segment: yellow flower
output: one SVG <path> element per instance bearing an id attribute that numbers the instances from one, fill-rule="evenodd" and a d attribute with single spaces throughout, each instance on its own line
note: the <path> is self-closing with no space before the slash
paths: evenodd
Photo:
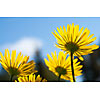
<path id="1" fill-rule="evenodd" d="M 89 44 L 96 40 L 96 37 L 92 38 L 94 34 L 93 34 L 89 36 L 90 30 L 86 28 L 83 32 L 83 26 L 80 30 L 79 32 L 79 25 L 75 25 L 74 27 L 74 24 L 70 25 L 68 23 L 67 27 L 67 31 L 64 25 L 62 30 L 62 28 L 61 25 L 59 29 L 57 26 L 57 31 L 53 30 L 55 31 L 51 33 L 55 36 L 55 37 L 57 40 L 56 48 L 57 47 L 61 49 L 61 50 L 66 51 L 66 53 L 70 54 L 72 52 L 73 55 L 74 53 L 74 56 L 78 56 L 80 60 L 83 60 L 82 55 L 86 55 L 90 53 L 93 53 L 93 50 L 97 49 L 98 47 L 99 49 L 99 46 L 95 44 L 93 45 L 88 46 L 88 44 Z M 57 32 L 58 30 L 58 34 Z"/>
<path id="2" fill-rule="evenodd" d="M 26 55 L 24 58 L 22 54 L 21 56 L 21 51 L 18 55 L 16 59 L 16 50 L 13 50 L 10 58 L 10 54 L 8 49 L 5 49 L 5 52 L 4 57 L 0 51 L 0 53 L 1 59 L 0 57 L 0 62 L 3 67 L 9 74 L 9 75 L 14 76 L 19 76 L 17 77 L 21 76 L 25 76 L 36 72 L 36 70 L 34 70 L 35 66 L 35 65 L 34 61 L 32 61 L 28 62 L 29 56 L 27 57 Z"/>
<path id="3" fill-rule="evenodd" d="M 20 82 L 46 82 L 48 80 L 44 79 L 42 81 L 42 79 L 39 74 L 36 78 L 35 73 L 34 75 L 32 74 L 30 75 L 28 76 L 30 77 L 25 76 L 23 77 L 19 77 L 18 80 Z M 15 82 L 17 82 L 16 79 Z"/>
<path id="4" fill-rule="evenodd" d="M 51 58 L 49 54 L 47 54 L 48 60 L 46 59 L 44 59 L 47 66 L 48 66 L 49 70 L 53 72 L 54 74 L 58 76 L 61 75 L 62 80 L 63 79 L 72 81 L 73 80 L 72 76 L 71 63 L 70 58 L 71 60 L 70 55 L 67 59 L 67 54 L 61 51 L 59 52 L 58 59 L 57 57 L 56 50 L 55 53 L 51 52 L 52 57 Z M 81 72 L 83 71 L 79 69 L 83 68 L 82 67 L 82 65 L 78 65 L 81 63 L 76 61 L 78 61 L 78 59 L 74 59 L 73 61 L 74 71 L 75 76 L 83 75 L 82 74 Z"/>

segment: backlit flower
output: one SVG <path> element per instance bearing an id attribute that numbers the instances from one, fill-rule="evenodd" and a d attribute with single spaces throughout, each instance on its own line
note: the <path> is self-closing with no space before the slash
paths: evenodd
<path id="1" fill-rule="evenodd" d="M 36 78 L 35 74 L 33 75 L 32 73 L 31 75 L 22 77 L 19 77 L 18 80 L 20 82 L 47 82 L 47 80 L 46 79 L 42 79 L 39 74 Z M 16 80 L 15 82 L 17 82 Z"/>
<path id="2" fill-rule="evenodd" d="M 21 51 L 18 55 L 16 59 L 16 50 L 13 50 L 10 58 L 10 54 L 8 49 L 7 49 L 5 49 L 5 53 L 3 57 L 3 54 L 0 52 L 1 59 L 0 57 L 0 62 L 3 67 L 9 74 L 9 75 L 14 76 L 19 76 L 17 77 L 22 76 L 26 76 L 36 72 L 37 71 L 33 68 L 35 68 L 35 64 L 34 61 L 32 61 L 28 62 L 29 56 L 22 57 L 24 56 L 22 54 L 21 56 Z"/>
<path id="3" fill-rule="evenodd" d="M 58 76 L 61 75 L 62 80 L 63 79 L 72 81 L 73 80 L 72 76 L 71 63 L 70 58 L 71 60 L 70 55 L 67 59 L 67 54 L 63 53 L 65 52 L 60 51 L 58 57 L 57 59 L 57 57 L 56 50 L 55 53 L 53 53 L 51 52 L 52 57 L 48 54 L 47 53 L 48 61 L 47 59 L 43 59 L 45 60 L 45 64 L 48 66 L 49 70 L 53 72 L 54 74 Z M 73 61 L 74 71 L 75 76 L 77 76 L 82 75 L 81 71 L 82 73 L 81 67 L 82 69 L 82 65 L 79 64 L 81 63 L 76 61 L 78 61 L 78 59 L 74 59 Z"/>
<path id="4" fill-rule="evenodd" d="M 100 47 L 99 46 L 95 44 L 93 45 L 89 45 L 88 47 L 88 43 L 89 44 L 96 40 L 96 37 L 92 38 L 94 34 L 91 34 L 89 37 L 90 30 L 86 28 L 83 32 L 83 26 L 79 31 L 79 25 L 75 25 L 74 27 L 74 24 L 70 25 L 68 23 L 67 27 L 67 31 L 64 25 L 62 30 L 62 28 L 61 25 L 59 29 L 57 26 L 57 31 L 53 30 L 55 31 L 51 33 L 55 36 L 55 37 L 57 40 L 56 48 L 57 47 L 61 49 L 61 50 L 66 51 L 66 53 L 70 54 L 71 52 L 75 55 L 73 56 L 77 56 L 82 60 L 83 60 L 82 55 L 87 55 L 94 52 L 92 51 L 96 49 Z"/>

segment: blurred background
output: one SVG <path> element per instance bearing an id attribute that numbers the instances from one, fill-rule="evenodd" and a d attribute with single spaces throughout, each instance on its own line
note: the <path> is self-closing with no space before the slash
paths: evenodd
<path id="1" fill-rule="evenodd" d="M 63 25 L 67 27 L 67 24 L 72 24 L 73 22 L 76 26 L 78 24 L 80 28 L 82 27 L 86 28 L 86 27 L 90 30 L 90 34 L 94 34 L 95 37 L 97 37 L 96 41 L 90 44 L 95 44 L 100 45 L 99 38 L 100 40 L 100 32 L 99 28 L 100 24 L 100 18 L 90 18 L 85 17 L 81 18 L 77 17 L 73 18 L 69 17 L 59 17 L 55 18 L 51 17 L 34 17 L 30 18 L 16 17 L 13 18 L 9 17 L 10 18 L 4 17 L 6 18 L 2 17 L 4 18 L 0 18 L 0 52 L 2 52 L 4 54 L 6 48 L 8 48 L 10 50 L 10 54 L 12 50 L 16 50 L 17 52 L 17 54 L 21 51 L 23 55 L 25 55 L 30 56 L 30 60 L 34 60 L 36 63 L 36 68 L 38 71 L 37 75 L 40 74 L 41 76 L 42 77 L 46 79 L 50 82 L 55 81 L 53 82 L 57 81 L 57 77 L 51 72 L 48 69 L 44 62 L 44 58 L 47 58 L 47 54 L 51 54 L 51 52 L 57 51 L 58 54 L 60 50 L 53 45 L 56 43 L 56 39 L 55 38 L 52 34 L 51 32 L 53 32 L 58 27 L 63 26 Z M 83 75 L 77 77 L 76 81 L 79 82 L 99 82 L 100 80 L 100 49 L 97 50 L 95 50 L 93 54 L 91 54 L 84 56 L 85 61 L 80 63 L 84 65 L 83 69 Z M 0 81 L 8 82 L 9 80 L 9 76 L 7 72 L 3 69 L 1 65 L 0 66 Z M 64 81 L 66 80 L 61 80 Z"/>

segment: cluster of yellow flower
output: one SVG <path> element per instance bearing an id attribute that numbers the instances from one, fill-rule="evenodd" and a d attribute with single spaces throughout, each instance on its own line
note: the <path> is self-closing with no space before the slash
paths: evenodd
<path id="1" fill-rule="evenodd" d="M 59 52 L 58 57 L 56 51 L 54 52 L 55 53 L 51 52 L 52 57 L 48 54 L 47 53 L 48 60 L 46 59 L 44 59 L 45 63 L 48 67 L 50 71 L 51 71 L 56 75 L 58 76 L 58 80 L 59 82 L 61 78 L 62 79 L 73 81 L 75 82 L 75 77 L 83 74 L 81 68 L 83 67 L 78 60 L 79 59 L 74 59 L 74 56 L 77 56 L 80 60 L 84 60 L 82 56 L 82 55 L 86 55 L 94 52 L 92 51 L 100 47 L 99 46 L 95 44 L 90 46 L 87 45 L 91 43 L 95 40 L 96 40 L 96 37 L 92 38 L 94 34 L 93 34 L 89 36 L 90 31 L 86 28 L 83 32 L 83 26 L 79 31 L 79 25 L 75 25 L 74 27 L 74 24 L 70 25 L 68 23 L 67 27 L 67 31 L 65 27 L 65 26 L 58 28 L 57 26 L 57 31 L 52 32 L 52 33 L 55 37 L 57 40 L 57 42 L 56 47 L 60 48 L 62 51 Z M 8 49 L 6 49 L 5 52 L 4 57 L 0 51 L 0 53 L 1 59 L 0 57 L 0 62 L 3 67 L 9 74 L 11 78 L 10 77 L 10 81 L 12 81 L 14 76 L 17 76 L 18 78 L 18 79 L 14 81 L 18 82 L 44 82 L 48 81 L 46 79 L 42 79 L 39 74 L 37 77 L 36 77 L 34 73 L 38 72 L 35 69 L 35 65 L 34 61 L 32 61 L 28 62 L 29 57 L 21 55 L 21 51 L 18 55 L 16 59 L 16 50 L 13 50 L 11 56 L 11 57 Z"/>
<path id="2" fill-rule="evenodd" d="M 96 37 L 92 38 L 94 34 L 93 34 L 89 36 L 90 31 L 86 28 L 83 32 L 83 26 L 79 31 L 79 25 L 75 25 L 75 27 L 73 22 L 72 25 L 67 24 L 67 31 L 65 27 L 65 26 L 59 28 L 57 26 L 57 32 L 55 29 L 52 33 L 55 37 L 57 40 L 57 42 L 56 47 L 61 49 L 62 51 L 59 52 L 58 59 L 57 58 L 56 50 L 55 53 L 51 53 L 52 57 L 51 59 L 50 55 L 46 55 L 48 56 L 48 60 L 45 59 L 45 61 L 46 65 L 50 68 L 48 69 L 55 73 L 58 77 L 58 80 L 60 80 L 60 78 L 67 80 L 74 81 L 75 83 L 75 76 L 78 76 L 82 74 L 81 71 L 82 73 L 81 67 L 82 69 L 82 64 L 81 66 L 79 61 L 78 63 L 78 59 L 74 59 L 74 56 L 76 56 L 81 60 L 83 61 L 84 60 L 82 56 L 82 55 L 86 55 L 90 53 L 93 53 L 93 50 L 99 48 L 99 46 L 95 44 L 90 46 L 87 45 L 91 43 L 95 40 L 96 40 Z M 67 54 L 69 54 L 69 56 L 67 59 Z"/>
<path id="3" fill-rule="evenodd" d="M 0 51 L 0 55 L 1 57 L 0 62 L 3 67 L 8 73 L 10 76 L 10 81 L 12 81 L 14 76 L 17 76 L 18 77 L 18 81 L 21 82 L 41 82 L 41 81 L 45 82 L 48 80 L 45 79 L 41 80 L 43 79 L 39 76 L 41 75 L 39 75 L 36 77 L 34 73 L 38 72 L 37 71 L 36 69 L 35 71 L 35 65 L 34 61 L 32 61 L 28 62 L 29 56 L 27 57 L 26 55 L 24 58 L 22 54 L 21 56 L 21 51 L 18 55 L 16 59 L 16 50 L 13 50 L 10 58 L 10 54 L 8 49 L 7 48 L 5 51 L 4 57 Z"/>

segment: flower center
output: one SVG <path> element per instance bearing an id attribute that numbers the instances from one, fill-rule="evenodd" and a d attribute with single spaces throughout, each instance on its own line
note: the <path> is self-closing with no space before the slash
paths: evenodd
<path id="1" fill-rule="evenodd" d="M 9 72 L 12 76 L 17 75 L 21 72 L 18 71 L 18 69 L 10 67 L 9 70 Z"/>
<path id="2" fill-rule="evenodd" d="M 68 48 L 66 49 L 73 53 L 79 49 L 79 47 L 75 44 L 71 42 L 67 43 L 66 43 L 65 47 Z"/>
<path id="3" fill-rule="evenodd" d="M 61 75 L 65 75 L 67 73 L 65 68 L 63 68 L 59 66 L 56 68 L 56 72 L 60 73 L 58 74 Z"/>

